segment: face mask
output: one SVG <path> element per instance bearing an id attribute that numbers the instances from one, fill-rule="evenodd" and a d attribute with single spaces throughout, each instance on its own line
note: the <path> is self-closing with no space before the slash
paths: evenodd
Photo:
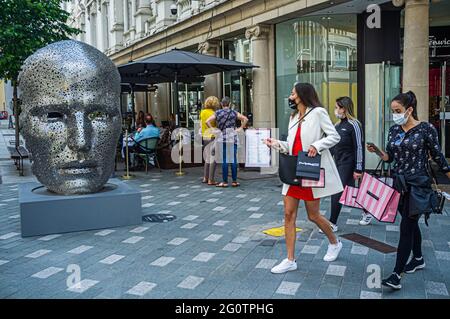
<path id="1" fill-rule="evenodd" d="M 338 110 L 335 110 L 334 113 L 336 117 L 336 118 L 341 119 L 345 118 L 345 115 L 338 112 Z"/>
<path id="2" fill-rule="evenodd" d="M 288 99 L 288 104 L 291 109 L 296 110 L 297 110 L 297 106 L 296 102 L 290 99 Z"/>
<path id="3" fill-rule="evenodd" d="M 410 115 L 409 113 L 405 119 L 405 114 L 407 113 L 394 113 L 393 116 L 393 121 L 398 125 L 403 125 L 407 122 Z"/>

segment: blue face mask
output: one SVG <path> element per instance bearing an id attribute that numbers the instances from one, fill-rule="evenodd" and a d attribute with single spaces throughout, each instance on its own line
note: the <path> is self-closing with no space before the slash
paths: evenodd
<path id="1" fill-rule="evenodd" d="M 394 123 L 398 125 L 402 125 L 406 124 L 410 115 L 409 113 L 407 117 L 405 117 L 406 112 L 404 113 L 394 113 L 393 115 L 393 119 Z"/>

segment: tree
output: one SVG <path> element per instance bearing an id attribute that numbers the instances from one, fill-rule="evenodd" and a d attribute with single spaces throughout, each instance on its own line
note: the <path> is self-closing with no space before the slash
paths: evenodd
<path id="1" fill-rule="evenodd" d="M 20 106 L 17 96 L 18 76 L 22 65 L 26 58 L 32 54 L 37 50 L 53 42 L 68 39 L 70 35 L 76 35 L 82 31 L 65 25 L 70 14 L 61 8 L 61 4 L 69 0 L 0 0 L 0 78 L 11 80 L 13 88 L 13 101 L 15 120 L 16 149 L 19 145 L 19 122 Z"/>

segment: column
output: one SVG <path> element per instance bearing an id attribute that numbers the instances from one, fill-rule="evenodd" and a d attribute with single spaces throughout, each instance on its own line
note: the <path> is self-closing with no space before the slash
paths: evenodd
<path id="1" fill-rule="evenodd" d="M 253 121 L 254 127 L 267 128 L 272 127 L 272 114 L 274 110 L 272 106 L 273 104 L 271 100 L 273 95 L 270 92 L 271 89 L 270 84 L 271 80 L 270 73 L 269 42 L 270 27 L 265 25 L 257 25 L 247 29 L 245 33 L 246 38 L 251 40 L 252 52 L 252 63 L 260 68 L 253 68 Z"/>
<path id="2" fill-rule="evenodd" d="M 204 87 L 204 93 L 205 99 L 210 96 L 215 96 L 219 98 L 220 101 L 223 96 L 222 95 L 221 73 L 217 73 L 205 76 Z M 199 44 L 199 53 L 216 57 L 220 57 L 220 41 L 214 40 L 209 41 L 205 42 Z"/>
<path id="3" fill-rule="evenodd" d="M 97 0 L 97 2 L 95 3 L 93 8 L 96 8 L 96 26 L 97 28 L 96 33 L 97 31 L 96 40 L 96 48 L 102 52 L 104 52 L 105 48 L 104 47 L 104 19 L 103 15 L 104 13 L 102 9 L 101 1 Z"/>
<path id="4" fill-rule="evenodd" d="M 136 23 L 135 14 L 137 10 L 136 5 L 136 0 L 132 0 L 131 5 L 131 16 L 130 27 L 129 31 L 130 33 L 130 37 L 131 41 L 133 41 L 135 40 L 136 32 Z"/>
<path id="5" fill-rule="evenodd" d="M 393 0 L 394 6 L 400 6 L 405 4 L 404 49 L 403 47 L 403 92 L 410 90 L 416 94 L 418 103 L 418 116 L 421 121 L 429 121 L 429 42 L 429 0 Z"/>
<path id="6" fill-rule="evenodd" d="M 151 14 L 152 14 L 150 0 L 140 0 L 139 6 L 137 11 L 134 16 L 135 16 L 136 22 L 136 38 L 141 38 L 145 36 L 145 23 L 148 18 L 150 18 Z"/>
<path id="7" fill-rule="evenodd" d="M 111 0 L 109 8 L 109 15 L 111 18 L 111 28 L 110 30 L 111 34 L 110 38 L 111 44 L 110 42 L 111 53 L 117 52 L 122 48 L 123 44 L 124 20 L 124 9 L 123 5 L 124 1 L 122 0 Z"/>
<path id="8" fill-rule="evenodd" d="M 155 29 L 157 30 L 161 29 L 161 28 L 172 24 L 177 18 L 177 16 L 171 14 L 170 7 L 172 4 L 176 4 L 176 1 L 172 0 L 155 0 L 156 7 L 157 11 L 156 16 L 156 22 Z"/>

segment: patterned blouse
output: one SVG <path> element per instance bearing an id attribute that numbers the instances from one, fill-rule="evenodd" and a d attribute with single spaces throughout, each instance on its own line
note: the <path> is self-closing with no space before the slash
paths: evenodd
<path id="1" fill-rule="evenodd" d="M 235 131 L 236 125 L 237 116 L 237 112 L 228 108 L 229 109 L 221 109 L 216 111 L 216 120 L 217 126 L 222 132 L 221 136 L 218 137 L 218 140 L 222 142 L 237 143 L 237 136 Z"/>
<path id="2" fill-rule="evenodd" d="M 432 124 L 426 122 L 422 122 L 405 133 L 400 125 L 395 125 L 390 128 L 388 136 L 387 152 L 389 156 L 388 163 L 395 161 L 393 168 L 394 172 L 398 174 L 403 174 L 407 175 L 421 173 L 427 174 L 426 167 L 430 153 L 432 159 L 438 164 L 441 170 L 445 173 L 450 172 L 450 167 L 441 151 L 438 139 L 438 135 L 436 129 Z"/>

